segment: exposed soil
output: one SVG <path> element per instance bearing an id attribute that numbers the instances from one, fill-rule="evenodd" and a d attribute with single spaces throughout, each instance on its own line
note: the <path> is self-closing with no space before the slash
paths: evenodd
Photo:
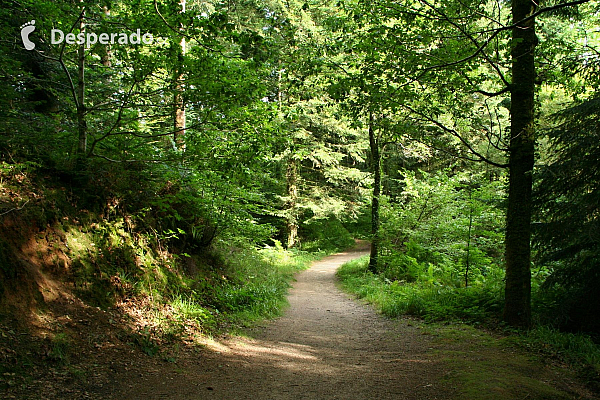
<path id="1" fill-rule="evenodd" d="M 170 349 L 171 357 L 145 355 L 127 339 L 102 331 L 119 322 L 111 313 L 83 307 L 76 300 L 65 299 L 60 312 L 71 314 L 63 318 L 65 327 L 72 325 L 85 332 L 86 341 L 81 341 L 81 349 L 74 352 L 67 367 L 33 371 L 29 381 L 13 383 L 3 398 L 70 399 L 413 399 L 444 399 L 465 397 L 464 385 L 474 376 L 479 380 L 495 380 L 490 374 L 501 369 L 499 362 L 515 370 L 515 376 L 535 379 L 536 385 L 529 385 L 529 380 L 512 388 L 509 382 L 500 382 L 504 386 L 481 397 L 471 391 L 465 398 L 529 399 L 546 398 L 595 398 L 571 378 L 561 375 L 555 368 L 532 362 L 525 356 L 486 346 L 471 331 L 454 338 L 434 333 L 411 320 L 388 320 L 340 291 L 336 284 L 335 271 L 341 264 L 366 253 L 368 247 L 362 242 L 357 249 L 327 257 L 313 264 L 312 268 L 299 274 L 289 297 L 290 306 L 282 317 L 251 329 L 246 336 L 204 340 L 203 346 L 181 344 Z M 19 341 L 19 334 L 0 326 L 10 340 Z M 510 363 L 519 356 L 519 363 Z M 484 384 L 480 390 L 489 390 Z"/>

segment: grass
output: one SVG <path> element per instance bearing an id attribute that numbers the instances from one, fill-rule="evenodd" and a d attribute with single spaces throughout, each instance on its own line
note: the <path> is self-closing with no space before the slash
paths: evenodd
<path id="1" fill-rule="evenodd" d="M 69 356 L 71 348 L 71 341 L 68 336 L 64 333 L 57 333 L 51 340 L 51 346 L 48 355 L 50 359 L 58 362 L 66 365 L 69 361 Z"/>
<path id="2" fill-rule="evenodd" d="M 243 330 L 259 321 L 280 315 L 287 303 L 286 294 L 295 273 L 308 267 L 312 261 L 324 255 L 324 253 L 309 253 L 297 250 L 289 251 L 278 245 L 261 249 L 247 248 L 232 248 L 222 243 L 215 251 L 208 265 L 203 265 L 194 277 L 180 276 L 179 280 L 171 279 L 171 283 L 159 285 L 153 304 L 152 330 L 142 329 L 134 336 L 134 342 L 139 345 L 146 354 L 155 355 L 161 351 L 160 346 L 166 343 L 176 344 L 180 338 L 195 332 L 210 336 L 226 332 L 241 334 Z M 177 274 L 173 269 L 170 273 Z"/>
<path id="3" fill-rule="evenodd" d="M 503 292 L 501 286 L 497 284 L 491 284 L 458 288 L 451 286 L 446 286 L 424 281 L 410 283 L 391 281 L 367 271 L 368 258 L 364 257 L 345 264 L 338 271 L 338 275 L 345 289 L 372 304 L 383 314 L 389 317 L 397 317 L 403 315 L 413 315 L 429 321 L 456 320 L 478 322 L 493 318 L 498 315 L 501 309 Z"/>
<path id="4" fill-rule="evenodd" d="M 227 260 L 230 279 L 224 280 L 214 293 L 214 299 L 221 313 L 225 313 L 230 325 L 241 327 L 250 325 L 257 321 L 267 318 L 272 318 L 280 315 L 287 302 L 285 297 L 292 281 L 294 274 L 308 267 L 312 261 L 326 254 L 322 253 L 310 253 L 298 250 L 288 251 L 277 244 L 273 247 L 268 247 L 258 250 L 248 249 L 233 256 Z"/>
<path id="5" fill-rule="evenodd" d="M 557 356 L 563 355 L 572 357 L 572 361 L 595 366 L 598 371 L 600 371 L 600 350 L 597 344 L 594 343 L 590 337 L 586 335 L 561 332 L 548 326 L 541 326 L 529 331 L 525 337 L 523 342 L 532 344 L 533 347 L 538 343 L 543 343 L 545 348 Z"/>
<path id="6" fill-rule="evenodd" d="M 590 337 L 584 334 L 563 332 L 548 326 L 538 326 L 524 334 L 519 336 L 514 339 L 517 344 L 541 355 L 547 358 L 553 358 L 561 361 L 573 366 L 581 377 L 587 381 L 590 386 L 596 390 L 600 390 L 600 346 L 593 341 Z"/>
<path id="7" fill-rule="evenodd" d="M 558 373 L 562 378 L 574 379 L 574 372 L 547 365 L 541 360 L 534 359 L 525 352 L 521 351 L 505 339 L 488 333 L 465 324 L 439 324 L 433 323 L 423 329 L 433 337 L 431 346 L 435 359 L 443 362 L 445 372 L 444 385 L 454 389 L 457 398 L 492 400 L 519 399 L 566 399 L 573 398 L 575 394 L 553 383 Z"/>

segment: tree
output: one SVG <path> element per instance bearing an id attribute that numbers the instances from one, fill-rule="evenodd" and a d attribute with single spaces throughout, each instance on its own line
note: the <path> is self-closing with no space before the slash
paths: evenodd
<path id="1" fill-rule="evenodd" d="M 184 97 L 183 93 L 184 67 L 184 60 L 186 52 L 186 39 L 183 35 L 179 40 L 179 43 L 172 43 L 172 46 L 175 48 L 176 60 L 175 66 L 173 74 L 174 86 L 173 104 L 174 112 L 174 144 L 177 150 L 184 150 L 185 140 L 186 118 Z M 179 14 L 185 14 L 186 10 L 186 0 L 181 0 Z"/>
<path id="2" fill-rule="evenodd" d="M 281 196 L 282 204 L 278 214 L 285 221 L 285 236 L 283 241 L 288 247 L 299 246 L 301 230 L 316 221 L 355 215 L 363 202 L 360 181 L 365 177 L 359 170 L 362 166 L 362 148 L 357 152 L 356 129 L 340 112 L 338 105 L 331 104 L 326 84 L 329 71 L 324 67 L 322 57 L 315 56 L 326 52 L 330 34 L 324 29 L 331 17 L 330 11 L 335 13 L 335 6 L 327 2 L 318 7 L 312 7 L 304 2 L 282 2 L 274 1 L 268 4 L 268 18 L 262 25 L 263 33 L 271 45 L 268 62 L 271 66 L 273 93 L 266 99 L 277 106 L 278 114 L 280 149 L 277 156 L 281 161 L 280 170 L 284 178 Z"/>
<path id="3" fill-rule="evenodd" d="M 504 320 L 512 326 L 527 327 L 531 324 L 531 226 L 533 169 L 535 158 L 535 120 L 534 116 L 535 106 L 534 102 L 535 88 L 535 49 L 538 40 L 535 33 L 535 12 L 538 6 L 530 0 L 512 0 L 512 19 L 514 27 L 512 29 L 512 80 L 510 85 L 511 101 L 511 130 L 509 150 L 509 178 L 508 201 L 505 245 L 506 249 L 506 278 Z"/>
<path id="4" fill-rule="evenodd" d="M 540 167 L 535 189 L 536 199 L 535 215 L 538 222 L 534 231 L 534 242 L 539 263 L 550 267 L 550 275 L 543 285 L 549 322 L 561 328 L 576 331 L 580 330 L 598 335 L 600 327 L 597 317 L 600 303 L 597 289 L 600 284 L 600 235 L 599 203 L 600 193 L 599 181 L 600 140 L 600 98 L 596 95 L 555 115 L 556 125 L 543 132 L 550 140 L 550 156 L 548 162 Z M 587 64 L 590 71 L 598 71 L 600 62 Z"/>
<path id="5" fill-rule="evenodd" d="M 374 273 L 378 273 L 378 256 L 380 240 L 380 206 L 381 184 L 381 153 L 380 155 L 381 137 L 376 132 L 372 111 L 369 114 L 368 128 L 370 149 L 371 172 L 373 176 L 373 186 L 371 212 L 371 245 L 369 263 L 368 269 Z"/>
<path id="6" fill-rule="evenodd" d="M 85 58 L 85 43 L 82 42 L 78 47 L 77 56 L 77 63 L 78 73 L 76 98 L 75 98 L 77 114 L 78 138 L 77 156 L 79 162 L 83 162 L 87 155 L 87 131 L 85 85 L 85 71 L 86 67 Z M 79 18 L 79 32 L 85 35 L 85 4 L 80 0 L 81 10 Z"/>

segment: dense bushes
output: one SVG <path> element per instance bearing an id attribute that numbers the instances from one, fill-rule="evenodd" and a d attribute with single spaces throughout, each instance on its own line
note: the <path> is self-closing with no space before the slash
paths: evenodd
<path id="1" fill-rule="evenodd" d="M 354 244 L 354 239 L 352 236 L 339 220 L 334 218 L 316 220 L 303 224 L 300 230 L 302 237 L 301 248 L 306 251 L 333 251 L 342 250 L 351 246 Z"/>
<path id="2" fill-rule="evenodd" d="M 503 287 L 502 280 L 496 277 L 478 285 L 460 288 L 442 285 L 424 275 L 416 282 L 410 283 L 389 280 L 383 275 L 376 275 L 366 270 L 368 261 L 363 258 L 346 264 L 338 271 L 338 275 L 342 281 L 345 288 L 372 303 L 385 315 L 391 317 L 397 317 L 403 315 L 413 315 L 429 321 L 456 320 L 462 320 L 479 323 L 496 318 L 501 311 L 503 303 Z"/>
<path id="3" fill-rule="evenodd" d="M 502 231 L 503 221 L 502 200 L 504 196 L 502 181 L 486 179 L 486 174 L 470 174 L 462 173 L 451 175 L 446 172 L 434 173 L 403 171 L 404 178 L 400 181 L 401 193 L 396 198 L 382 197 L 382 211 L 380 269 L 379 274 L 372 274 L 366 271 L 366 260 L 351 262 L 340 269 L 339 275 L 347 288 L 377 305 L 385 315 L 394 317 L 405 314 L 421 317 L 427 320 L 445 320 L 460 319 L 475 322 L 489 321 L 498 317 L 503 305 Z"/>
<path id="4" fill-rule="evenodd" d="M 485 281 L 486 277 L 501 268 L 503 212 L 500 207 L 504 195 L 501 182 L 486 180 L 484 175 L 460 173 L 452 176 L 444 172 L 432 173 L 404 171 L 403 190 L 397 198 L 384 198 L 382 202 L 381 253 L 382 273 L 388 280 L 412 282 L 422 280 L 454 287 L 477 285 Z"/>

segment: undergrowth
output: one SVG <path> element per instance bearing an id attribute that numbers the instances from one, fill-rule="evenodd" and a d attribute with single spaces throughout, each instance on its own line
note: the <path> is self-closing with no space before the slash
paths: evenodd
<path id="1" fill-rule="evenodd" d="M 515 342 L 519 345 L 544 356 L 554 358 L 567 363 L 571 365 L 577 369 L 581 377 L 585 379 L 595 391 L 600 390 L 600 346 L 593 341 L 590 336 L 580 333 L 576 333 L 562 332 L 550 326 L 541 325 L 534 328 L 523 334 L 516 337 Z"/>
<path id="2" fill-rule="evenodd" d="M 487 281 L 478 286 L 460 287 L 449 286 L 430 281 L 425 278 L 410 283 L 398 281 L 391 281 L 383 275 L 376 275 L 367 270 L 368 259 L 364 257 L 345 264 L 338 270 L 338 275 L 346 289 L 373 304 L 385 315 L 392 318 L 404 315 L 416 316 L 428 321 L 454 320 L 458 319 L 473 322 L 481 322 L 487 319 L 493 319 L 499 314 L 503 299 L 501 282 Z"/>
<path id="3" fill-rule="evenodd" d="M 279 241 L 267 239 L 271 228 L 232 225 L 205 214 L 191 191 L 170 182 L 148 188 L 144 180 L 132 181 L 123 180 L 117 175 L 101 184 L 80 184 L 70 175 L 63 178 L 42 178 L 37 165 L 16 167 L 0 162 L 0 208 L 4 216 L 0 221 L 6 229 L 0 232 L 0 297 L 5 290 L 20 291 L 33 279 L 15 255 L 26 252 L 28 267 L 34 266 L 57 283 L 57 287 L 74 295 L 86 305 L 114 313 L 124 331 L 118 334 L 150 356 L 161 353 L 162 345 L 205 335 L 236 331 L 259 320 L 279 315 L 286 304 L 285 296 L 295 273 L 305 268 L 315 259 L 354 243 L 340 223 L 332 220 L 318 221 L 303 231 L 306 249 L 284 249 Z M 57 332 L 48 354 L 49 358 L 68 364 L 71 349 L 76 347 L 64 332 Z M 36 296 L 42 314 L 46 313 L 43 297 L 33 289 L 22 296 Z M 341 239 L 333 232 L 344 233 Z"/>
<path id="4" fill-rule="evenodd" d="M 279 242 L 259 249 L 218 240 L 210 247 L 189 254 L 170 252 L 168 237 L 138 233 L 121 218 L 111 222 L 93 224 L 87 229 L 71 226 L 66 229 L 65 238 L 73 264 L 75 289 L 80 298 L 97 307 L 111 307 L 129 299 L 146 304 L 143 310 L 144 320 L 140 325 L 135 340 L 147 354 L 154 355 L 160 342 L 177 340 L 192 331 L 210 335 L 218 332 L 235 330 L 258 320 L 278 316 L 285 304 L 286 292 L 295 273 L 307 267 L 311 261 L 326 253 L 284 249 Z"/>

